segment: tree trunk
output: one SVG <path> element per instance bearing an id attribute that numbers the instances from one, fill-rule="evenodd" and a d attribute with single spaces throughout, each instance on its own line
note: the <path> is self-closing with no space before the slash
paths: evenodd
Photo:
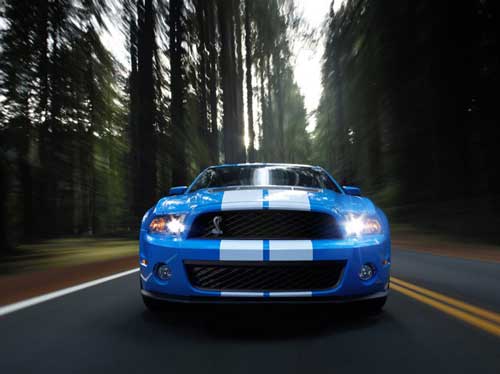
<path id="1" fill-rule="evenodd" d="M 39 197 L 36 203 L 36 208 L 44 213 L 43 219 L 38 220 L 37 235 L 45 234 L 54 229 L 53 222 L 57 220 L 54 203 L 57 195 L 57 178 L 53 175 L 58 168 L 57 159 L 54 150 L 55 141 L 59 135 L 58 124 L 61 117 L 62 99 L 64 89 L 61 68 L 60 40 L 61 28 L 61 20 L 58 13 L 50 14 L 48 1 L 43 7 L 42 18 L 47 17 L 46 21 L 41 21 L 41 30 L 44 35 L 40 36 L 39 75 L 42 83 L 39 112 L 45 109 L 45 118 L 41 123 L 38 131 L 39 139 L 38 155 L 40 167 L 38 175 L 38 184 L 35 189 Z M 49 35 L 52 40 L 51 63 L 48 56 L 49 24 L 49 18 L 51 26 Z"/>
<path id="2" fill-rule="evenodd" d="M 138 90 L 138 123 L 140 127 L 139 147 L 138 151 L 139 165 L 139 177 L 136 181 L 139 185 L 137 191 L 140 193 L 134 197 L 138 203 L 135 212 L 136 217 L 142 216 L 147 209 L 155 202 L 156 196 L 156 144 L 154 124 L 155 112 L 155 107 L 153 65 L 153 61 L 155 45 L 154 18 L 154 12 L 152 0 L 146 0 L 142 9 L 142 0 L 138 0 L 139 25 L 138 50 L 138 75 L 139 79 Z"/>
<path id="3" fill-rule="evenodd" d="M 182 63 L 182 43 L 184 36 L 184 27 L 182 23 L 183 0 L 170 0 L 170 32 L 169 37 L 171 77 L 171 120 L 173 131 L 173 155 L 176 160 L 173 165 L 172 176 L 172 183 L 175 185 L 182 185 L 187 184 L 187 165 L 185 155 L 186 129 L 185 128 L 185 110 L 184 106 L 185 86 L 184 75 Z"/>
<path id="4" fill-rule="evenodd" d="M 266 158 L 266 162 L 272 162 L 274 157 L 273 147 L 271 146 L 270 141 L 275 138 L 274 126 L 273 121 L 273 114 L 272 95 L 273 97 L 272 88 L 272 84 L 273 86 L 270 64 L 271 66 L 270 58 L 267 54 L 265 62 L 267 82 L 267 115 L 265 131 L 264 135 L 264 139 L 266 147 L 265 152 Z"/>
<path id="5" fill-rule="evenodd" d="M 260 132 L 261 130 L 260 147 L 260 157 L 261 161 L 266 161 L 267 157 L 267 143 L 268 139 L 267 126 L 267 116 L 268 118 L 267 111 L 267 105 L 265 95 L 265 82 L 264 75 L 265 63 L 264 58 L 261 57 L 261 60 L 259 65 L 260 87 L 261 121 L 261 127 Z"/>
<path id="6" fill-rule="evenodd" d="M 234 0 L 234 14 L 236 33 L 235 31 L 236 43 L 236 51 L 237 55 L 236 62 L 237 66 L 236 71 L 236 104 L 237 118 L 236 141 L 237 141 L 236 145 L 237 158 L 243 163 L 246 159 L 244 137 L 244 121 L 243 98 L 243 87 L 244 71 L 243 73 L 242 36 L 241 18 L 240 7 L 240 0 Z"/>
<path id="7" fill-rule="evenodd" d="M 22 136 L 20 140 L 21 142 L 20 153 L 18 157 L 19 162 L 20 184 L 21 182 L 23 201 L 23 233 L 24 239 L 32 240 L 34 237 L 34 232 L 32 222 L 33 216 L 33 186 L 32 165 L 30 164 L 30 160 L 32 136 L 33 131 L 31 129 L 32 124 L 26 116 L 22 120 Z"/>
<path id="8" fill-rule="evenodd" d="M 276 101 L 277 117 L 277 121 L 276 152 L 277 162 L 285 162 L 285 146 L 284 117 L 284 105 L 285 107 L 284 99 L 285 101 L 283 86 L 283 80 L 282 76 L 283 72 L 282 65 L 282 61 L 280 60 L 279 53 L 274 53 L 273 58 L 274 67 L 276 70 L 275 77 L 276 75 Z"/>
<path id="9" fill-rule="evenodd" d="M 199 96 L 200 116 L 199 131 L 200 139 L 205 139 L 209 133 L 207 102 L 207 46 L 208 42 L 207 39 L 208 33 L 206 15 L 207 2 L 203 0 L 199 0 L 195 2 L 196 10 L 196 14 L 198 23 L 199 35 L 199 56 L 200 54 L 199 71 L 200 77 L 199 82 L 200 98 Z M 203 156 L 200 162 L 203 169 L 208 166 L 209 160 Z"/>
<path id="10" fill-rule="evenodd" d="M 140 210 L 135 199 L 141 193 L 140 186 L 140 172 L 139 153 L 140 135 L 138 117 L 140 109 L 138 105 L 139 101 L 138 94 L 138 31 L 137 19 L 135 13 L 131 12 L 129 21 L 130 43 L 130 49 L 131 69 L 129 77 L 129 94 L 130 98 L 129 107 L 129 128 L 130 150 L 128 160 L 130 165 L 129 178 L 130 183 L 128 192 L 130 205 L 129 206 L 134 215 L 138 215 Z"/>
<path id="11" fill-rule="evenodd" d="M 9 185 L 9 175 L 8 164 L 5 155 L 2 153 L 0 156 L 0 194 L 1 198 L 0 203 L 0 254 L 4 254 L 9 252 L 13 248 L 8 234 L 10 232 L 9 227 L 9 220 L 7 216 L 8 212 L 7 208 Z"/>
<path id="12" fill-rule="evenodd" d="M 210 111 L 210 127 L 209 148 L 212 164 L 219 164 L 218 125 L 218 118 L 217 71 L 216 29 L 215 10 L 214 12 L 215 3 L 211 1 L 204 1 L 207 9 L 208 50 L 209 56 L 209 87 L 210 95 L 209 99 Z"/>
<path id="13" fill-rule="evenodd" d="M 236 85 L 235 83 L 236 77 L 234 31 L 233 14 L 232 1 L 219 0 L 218 5 L 218 10 L 220 26 L 221 50 L 221 54 L 220 58 L 221 64 L 222 89 L 223 95 L 223 138 L 225 161 L 227 163 L 234 163 L 243 161 L 239 158 L 238 149 L 237 131 L 238 117 L 236 106 Z"/>
<path id="14" fill-rule="evenodd" d="M 255 141 L 255 134 L 253 126 L 253 100 L 252 77 L 252 53 L 251 24 L 250 19 L 251 15 L 250 0 L 245 0 L 245 29 L 246 69 L 246 79 L 247 101 L 247 119 L 249 143 L 248 154 L 248 162 L 255 162 L 255 149 L 254 145 Z"/>

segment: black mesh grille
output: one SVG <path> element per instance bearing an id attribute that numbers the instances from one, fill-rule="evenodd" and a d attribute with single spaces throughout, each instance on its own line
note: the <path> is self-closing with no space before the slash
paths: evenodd
<path id="1" fill-rule="evenodd" d="M 323 213 L 304 211 L 255 210 L 251 211 L 224 211 L 201 214 L 194 220 L 188 238 L 239 239 L 317 239 L 340 238 L 341 233 L 333 216 Z M 220 231 L 215 227 L 214 220 L 218 220 Z"/>
<path id="2" fill-rule="evenodd" d="M 346 261 L 280 262 L 225 262 L 186 261 L 185 265 L 189 280 L 194 287 L 207 290 L 230 291 L 304 291 L 323 290 L 335 287 L 339 283 Z"/>

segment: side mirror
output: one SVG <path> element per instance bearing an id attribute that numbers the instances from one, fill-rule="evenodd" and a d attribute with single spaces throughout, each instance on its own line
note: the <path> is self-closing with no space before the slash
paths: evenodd
<path id="1" fill-rule="evenodd" d="M 169 195 L 181 195 L 185 193 L 188 188 L 188 186 L 178 186 L 170 188 L 169 193 Z"/>
<path id="2" fill-rule="evenodd" d="M 361 191 L 359 187 L 351 186 L 342 186 L 343 189 L 346 194 L 354 196 L 361 196 Z"/>

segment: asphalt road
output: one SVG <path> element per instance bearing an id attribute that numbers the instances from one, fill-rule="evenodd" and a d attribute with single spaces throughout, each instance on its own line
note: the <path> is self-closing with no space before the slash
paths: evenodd
<path id="1" fill-rule="evenodd" d="M 0 373 L 201 373 L 378 373 L 500 373 L 500 338 L 486 331 L 393 289 L 383 313 L 375 318 L 363 315 L 350 308 L 320 305 L 302 306 L 281 305 L 245 306 L 179 306 L 158 315 L 147 311 L 142 304 L 138 289 L 138 272 L 0 317 Z M 435 256 L 411 252 L 393 251 L 393 277 L 496 312 L 500 312 L 500 264 Z"/>

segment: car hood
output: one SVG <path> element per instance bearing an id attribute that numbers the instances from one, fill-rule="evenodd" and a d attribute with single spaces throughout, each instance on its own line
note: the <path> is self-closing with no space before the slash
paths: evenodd
<path id="1" fill-rule="evenodd" d="M 246 188 L 244 189 L 204 189 L 191 193 L 163 198 L 157 204 L 154 210 L 154 214 L 190 213 L 194 211 L 205 210 L 234 210 L 257 209 L 279 209 L 325 211 L 332 211 L 340 214 L 350 212 L 354 213 L 375 214 L 376 209 L 373 203 L 367 198 L 338 193 L 330 190 L 279 188 Z"/>

